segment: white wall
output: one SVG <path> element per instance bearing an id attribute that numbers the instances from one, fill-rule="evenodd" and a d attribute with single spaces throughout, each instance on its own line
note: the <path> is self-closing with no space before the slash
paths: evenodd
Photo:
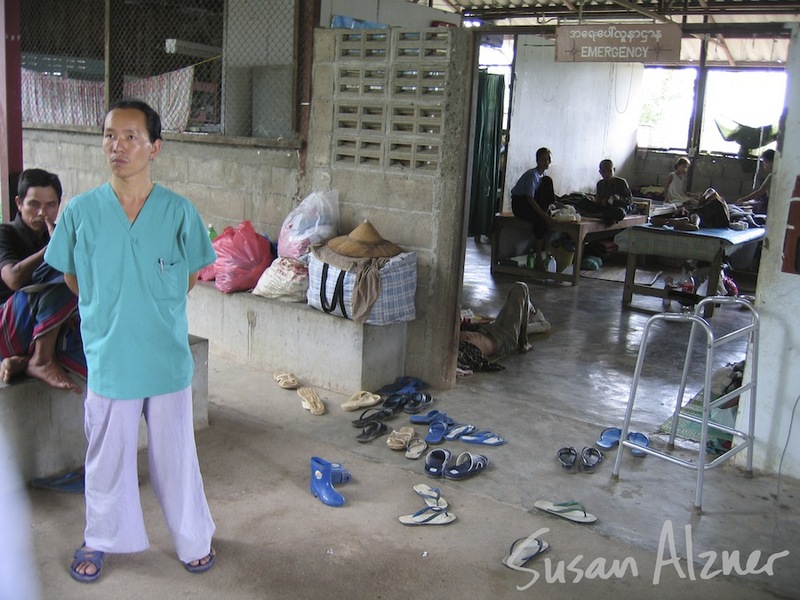
<path id="1" fill-rule="evenodd" d="M 454 13 L 441 11 L 424 6 L 410 3 L 404 0 L 322 0 L 320 11 L 320 26 L 325 27 L 330 26 L 332 16 L 344 16 L 362 20 L 376 22 L 392 26 L 411 28 L 423 28 L 430 27 L 433 21 L 443 21 L 455 24 L 460 24 L 460 16 Z"/>
<path id="2" fill-rule="evenodd" d="M 520 36 L 517 47 L 515 93 L 513 98 L 506 187 L 506 211 L 510 204 L 508 192 L 522 173 L 535 164 L 535 150 L 544 145 L 553 151 L 553 163 L 549 170 L 557 194 L 593 190 L 598 177 L 597 162 L 607 156 L 616 162 L 620 177 L 632 172 L 636 130 L 639 114 L 642 65 L 583 63 L 555 63 L 553 42 L 542 36 Z M 791 422 L 794 406 L 800 395 L 800 315 L 797 299 L 800 295 L 800 275 L 781 273 L 782 255 L 789 203 L 800 169 L 800 40 L 795 30 L 789 52 L 785 131 L 782 150 L 777 161 L 771 196 L 767 238 L 763 248 L 755 302 L 761 318 L 758 376 L 754 468 L 777 474 L 780 465 L 783 474 L 800 479 L 800 406 Z M 747 407 L 742 405 L 737 428 L 746 429 L 743 419 Z M 743 455 L 736 456 L 736 464 L 744 464 Z M 781 457 L 788 438 L 788 446 L 781 466 Z"/>
<path id="3" fill-rule="evenodd" d="M 555 41 L 539 34 L 518 37 L 515 68 L 516 77 L 511 117 L 505 203 L 510 206 L 509 191 L 524 171 L 535 165 L 535 151 L 544 145 L 552 150 L 553 162 L 548 173 L 554 180 L 555 194 L 562 195 L 577 191 L 594 191 L 599 176 L 598 163 L 605 158 L 611 158 L 615 163 L 618 175 L 629 179 L 633 176 L 636 133 L 641 107 L 641 80 L 644 66 L 636 63 L 555 63 Z"/>
<path id="4" fill-rule="evenodd" d="M 757 397 L 754 466 L 764 471 L 777 472 L 788 437 L 788 445 L 782 464 L 782 473 L 800 479 L 800 412 L 794 414 L 795 423 L 791 421 L 794 406 L 800 394 L 800 316 L 797 309 L 800 296 L 800 275 L 781 272 L 782 255 L 789 204 L 796 178 L 800 175 L 800 39 L 795 28 L 789 51 L 786 105 L 787 109 L 782 151 L 777 161 L 770 193 L 770 210 L 767 223 L 768 233 L 762 252 L 757 289 L 756 306 L 761 318 L 760 343 L 758 362 Z M 743 406 L 739 413 L 738 429 L 745 428 Z M 736 460 L 743 463 L 741 453 Z"/>

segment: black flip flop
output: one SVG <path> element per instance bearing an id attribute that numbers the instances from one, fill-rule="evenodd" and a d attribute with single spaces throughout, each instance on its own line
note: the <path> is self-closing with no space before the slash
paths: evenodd
<path id="1" fill-rule="evenodd" d="M 371 441 L 384 434 L 389 430 L 385 423 L 378 421 L 374 421 L 363 428 L 362 433 L 356 436 L 356 441 L 363 443 Z"/>
<path id="2" fill-rule="evenodd" d="M 581 453 L 581 471 L 592 474 L 603 459 L 603 456 L 601 452 L 595 448 L 591 447 L 584 447 Z"/>
<path id="3" fill-rule="evenodd" d="M 412 399 L 414 395 L 402 393 L 393 393 L 384 400 L 382 407 L 393 411 L 394 412 L 400 412 Z"/>
<path id="4" fill-rule="evenodd" d="M 352 421 L 352 425 L 358 428 L 362 428 L 377 421 L 382 421 L 391 417 L 394 415 L 394 411 L 389 408 L 370 408 L 363 412 L 358 419 Z"/>
<path id="5" fill-rule="evenodd" d="M 577 450 L 571 446 L 569 447 L 564 447 L 558 450 L 557 457 L 565 471 L 571 473 L 575 471 L 578 455 Z"/>
<path id="6" fill-rule="evenodd" d="M 417 414 L 432 405 L 435 399 L 428 393 L 424 392 L 415 392 L 405 404 L 402 411 L 408 414 Z"/>

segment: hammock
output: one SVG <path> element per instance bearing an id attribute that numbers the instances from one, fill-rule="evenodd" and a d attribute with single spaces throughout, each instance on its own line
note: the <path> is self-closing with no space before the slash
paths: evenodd
<path id="1" fill-rule="evenodd" d="M 740 155 L 745 156 L 752 150 L 761 148 L 771 143 L 777 139 L 778 133 L 778 125 L 767 125 L 759 127 L 752 127 L 743 125 L 733 120 L 722 118 L 715 118 L 715 123 L 721 135 L 725 141 L 735 142 L 740 145 Z"/>

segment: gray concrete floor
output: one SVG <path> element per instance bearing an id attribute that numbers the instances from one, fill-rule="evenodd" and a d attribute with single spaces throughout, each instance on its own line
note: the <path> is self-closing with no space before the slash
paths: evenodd
<path id="1" fill-rule="evenodd" d="M 423 460 L 411 461 L 378 440 L 360 445 L 350 421 L 357 415 L 339 410 L 346 397 L 319 390 L 329 412 L 316 418 L 301 408 L 298 394 L 278 388 L 271 375 L 212 354 L 209 362 L 210 426 L 196 435 L 207 493 L 217 525 L 218 566 L 205 575 L 190 575 L 177 562 L 148 481 L 146 462 L 141 463 L 141 490 L 151 537 L 151 550 L 139 554 L 108 556 L 100 582 L 89 586 L 72 581 L 67 572 L 70 555 L 83 538 L 83 497 L 31 490 L 33 533 L 44 599 L 130 598 L 456 598 L 620 598 L 711 599 L 798 598 L 798 481 L 759 474 L 750 479 L 731 463 L 707 473 L 702 516 L 692 512 L 695 473 L 653 458 L 635 459 L 626 454 L 618 483 L 609 478 L 617 450 L 608 451 L 596 474 L 565 474 L 554 457 L 559 447 L 591 445 L 605 426 L 621 425 L 646 312 L 621 310 L 622 283 L 582 278 L 579 286 L 530 282 L 532 296 L 554 327 L 548 335 L 532 336 L 533 352 L 504 359 L 505 372 L 480 373 L 459 380 L 452 390 L 433 390 L 437 408 L 459 420 L 494 430 L 508 439 L 506 446 L 485 448 L 455 442 L 445 444 L 452 452 L 483 452 L 491 459 L 488 470 L 467 481 L 431 480 L 423 475 Z M 645 369 L 633 421 L 637 430 L 653 433 L 672 411 L 686 341 L 674 330 L 657 334 L 653 367 Z M 514 278 L 488 275 L 488 246 L 469 242 L 463 305 L 480 314 L 495 314 Z M 309 458 L 312 454 L 345 464 L 354 480 L 338 487 L 348 502 L 341 509 L 324 506 L 309 493 Z M 458 520 L 442 527 L 403 527 L 396 518 L 424 506 L 411 487 L 418 482 L 440 486 Z M 529 572 L 513 571 L 500 564 L 512 542 L 544 527 L 549 551 L 527 565 Z M 539 500 L 579 500 L 599 519 L 592 525 L 576 524 L 536 510 L 533 503 Z M 738 552 L 744 576 L 711 575 L 722 567 L 722 554 Z M 712 318 L 714 327 L 736 326 L 745 316 L 732 310 Z M 599 577 L 630 556 L 629 566 L 622 576 Z M 786 550 L 791 554 L 773 561 L 773 575 L 761 571 L 770 555 Z M 408 420 L 400 415 L 388 424 L 398 428 Z M 661 309 L 659 301 L 641 302 L 653 310 Z"/>

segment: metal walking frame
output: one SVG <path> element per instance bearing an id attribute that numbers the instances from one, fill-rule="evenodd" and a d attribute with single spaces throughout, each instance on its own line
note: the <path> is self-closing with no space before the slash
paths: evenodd
<path id="1" fill-rule="evenodd" d="M 620 438 L 620 448 L 615 460 L 611 480 L 618 481 L 624 447 L 634 448 L 654 457 L 662 459 L 682 467 L 697 470 L 697 479 L 694 506 L 696 513 L 702 512 L 702 490 L 705 470 L 713 468 L 727 461 L 740 452 L 747 450 L 746 477 L 752 477 L 752 455 L 754 439 L 759 325 L 759 316 L 751 302 L 737 297 L 716 296 L 705 298 L 698 302 L 693 313 L 663 313 L 652 316 L 645 324 Z M 701 430 L 697 461 L 683 459 L 649 447 L 644 447 L 627 440 L 632 413 L 646 353 L 649 332 L 652 325 L 660 321 L 692 323 L 667 449 L 673 450 L 679 419 L 684 419 L 701 424 Z M 747 431 L 741 431 L 721 424 L 713 423 L 713 428 L 730 434 L 742 440 L 731 449 L 711 461 L 706 460 L 706 450 L 710 411 L 732 399 L 746 393 L 748 402 Z M 746 356 L 746 371 L 749 375 L 742 385 L 712 401 L 711 396 L 714 350 L 720 346 L 746 336 L 748 340 Z M 701 329 L 706 335 L 706 352 L 702 418 L 681 413 L 682 402 L 687 382 L 694 345 Z M 751 318 L 748 325 L 715 338 L 708 321 L 701 316 L 706 305 L 711 303 L 723 308 L 737 307 L 749 310 Z"/>

